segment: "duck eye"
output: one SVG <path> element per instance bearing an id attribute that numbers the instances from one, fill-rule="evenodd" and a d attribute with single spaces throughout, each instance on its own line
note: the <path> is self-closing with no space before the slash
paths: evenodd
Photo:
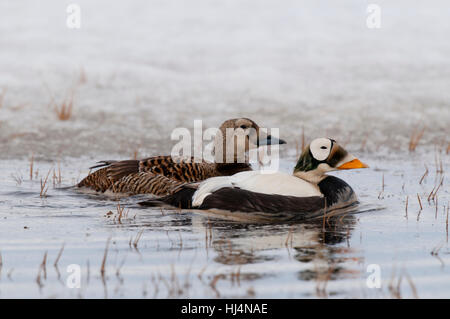
<path id="1" fill-rule="evenodd" d="M 245 130 L 247 127 L 246 125 L 242 125 L 239 127 Z"/>
<path id="2" fill-rule="evenodd" d="M 325 146 L 321 146 L 321 149 L 327 149 L 327 147 Z"/>

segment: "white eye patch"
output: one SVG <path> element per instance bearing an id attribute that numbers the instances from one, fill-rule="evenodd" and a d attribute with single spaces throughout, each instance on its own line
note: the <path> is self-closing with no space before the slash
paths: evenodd
<path id="1" fill-rule="evenodd" d="M 327 159 L 331 151 L 332 143 L 330 139 L 324 138 L 320 138 L 313 140 L 310 145 L 310 149 L 313 156 L 316 160 L 321 161 Z"/>

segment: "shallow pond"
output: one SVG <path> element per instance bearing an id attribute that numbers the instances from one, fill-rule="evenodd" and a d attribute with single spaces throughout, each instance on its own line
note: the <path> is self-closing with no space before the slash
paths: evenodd
<path id="1" fill-rule="evenodd" d="M 229 221 L 198 213 L 142 208 L 136 204 L 143 197 L 118 198 L 82 193 L 72 189 L 57 189 L 62 186 L 70 186 L 86 172 L 80 160 L 68 160 L 58 163 L 34 162 L 32 181 L 28 161 L 1 161 L 2 171 L 6 173 L 0 185 L 0 251 L 2 258 L 0 297 L 106 297 L 110 298 L 155 297 L 257 297 L 280 298 L 321 297 L 448 297 L 450 292 L 450 261 L 447 223 L 449 194 L 445 177 L 437 195 L 437 208 L 434 200 L 426 200 L 433 187 L 439 184 L 442 174 L 436 172 L 432 162 L 428 164 L 429 173 L 420 181 L 425 172 L 424 157 L 413 156 L 385 161 L 368 154 L 361 154 L 371 169 L 336 174 L 353 186 L 360 199 L 359 213 L 306 223 L 263 224 Z M 366 282 L 373 271 L 373 263 L 379 266 L 381 288 L 370 288 Z M 70 288 L 72 264 L 80 266 L 80 288 Z M 41 196 L 41 179 L 45 179 L 49 171 L 48 190 Z M 289 171 L 294 161 L 282 161 L 282 170 Z M 421 197 L 422 211 L 416 194 Z M 449 167 L 443 164 L 444 171 Z M 119 219 L 120 208 L 123 212 Z"/>

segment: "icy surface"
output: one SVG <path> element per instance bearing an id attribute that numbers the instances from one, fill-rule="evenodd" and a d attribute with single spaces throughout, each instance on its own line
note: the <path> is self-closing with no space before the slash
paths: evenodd
<path id="1" fill-rule="evenodd" d="M 414 128 L 427 127 L 421 143 L 440 142 L 449 134 L 450 68 L 450 25 L 448 1 L 377 1 L 382 8 L 381 29 L 367 29 L 366 3 L 358 1 L 285 1 L 281 4 L 277 1 L 128 1 L 120 4 L 107 1 L 78 1 L 81 7 L 81 29 L 66 28 L 66 2 L 56 1 L 1 1 L 0 6 L 0 88 L 7 88 L 0 114 L 0 157 L 28 156 L 32 151 L 42 158 L 53 159 L 58 155 L 65 156 L 131 155 L 137 148 L 148 155 L 170 151 L 169 136 L 174 126 L 192 127 L 194 119 L 203 119 L 207 127 L 216 126 L 229 117 L 249 116 L 265 127 L 279 127 L 284 138 L 293 143 L 298 140 L 303 126 L 309 138 L 327 135 L 359 145 L 364 142 L 372 151 L 404 149 Z M 73 115 L 69 121 L 60 122 L 50 104 L 53 95 L 56 103 L 61 103 L 75 89 Z"/>

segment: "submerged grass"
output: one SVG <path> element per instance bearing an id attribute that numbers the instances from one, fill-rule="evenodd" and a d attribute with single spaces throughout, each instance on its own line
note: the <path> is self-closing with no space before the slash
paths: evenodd
<path id="1" fill-rule="evenodd" d="M 34 154 L 32 154 L 30 159 L 30 163 L 29 167 L 30 167 L 29 171 L 30 173 L 29 172 L 30 180 L 34 179 L 33 178 L 33 174 L 34 158 Z"/>
<path id="2" fill-rule="evenodd" d="M 40 197 L 45 197 L 47 196 L 48 186 L 47 184 L 49 175 L 52 170 L 52 168 L 51 167 L 47 174 L 44 180 L 41 177 L 40 184 L 41 187 L 40 192 Z"/>
<path id="3" fill-rule="evenodd" d="M 409 196 L 406 197 L 405 210 L 405 216 L 407 220 L 408 218 L 408 204 Z"/>
<path id="4" fill-rule="evenodd" d="M 422 177 L 421 178 L 419 182 L 419 184 L 423 184 L 422 183 L 427 175 L 428 175 L 429 171 L 427 166 L 425 165 L 426 170 Z"/>
<path id="5" fill-rule="evenodd" d="M 47 260 L 47 250 L 44 254 L 43 260 L 39 266 L 38 271 L 38 273 L 36 277 L 36 282 L 38 286 L 40 289 L 44 286 L 42 280 L 42 274 L 45 281 L 47 278 L 46 264 Z"/>
<path id="6" fill-rule="evenodd" d="M 258 288 L 264 284 L 257 281 L 252 281 L 251 277 L 246 277 L 249 273 L 247 266 L 249 263 L 251 269 L 252 259 L 245 254 L 253 255 L 260 257 L 259 255 L 266 255 L 266 252 L 260 251 L 257 247 L 254 252 L 252 248 L 247 250 L 243 249 L 240 251 L 239 244 L 245 243 L 245 239 L 252 236 L 251 241 L 259 242 L 258 231 L 254 234 L 250 233 L 254 230 L 253 225 L 248 226 L 247 231 L 237 233 L 244 240 L 242 243 L 235 237 L 227 235 L 235 235 L 232 231 L 234 226 L 230 226 L 225 223 L 218 222 L 214 219 L 210 220 L 201 219 L 205 231 L 200 234 L 205 237 L 205 245 L 211 249 L 207 258 L 208 262 L 199 274 L 198 271 L 199 267 L 195 272 L 199 280 L 206 278 L 204 285 L 208 296 L 225 297 L 233 296 L 233 292 L 226 291 L 229 278 L 233 289 L 237 290 L 242 279 L 243 286 L 242 291 L 247 291 L 249 297 L 261 294 Z M 180 215 L 173 218 L 168 215 L 163 214 L 163 212 L 156 211 L 158 216 L 147 225 L 148 219 L 145 222 L 139 221 L 127 224 L 125 219 L 128 213 L 124 207 L 124 202 L 118 204 L 112 200 L 106 204 L 111 211 L 111 217 L 117 211 L 116 215 L 116 220 L 119 224 L 123 221 L 123 225 L 112 225 L 116 229 L 136 230 L 135 226 L 141 228 L 136 234 L 134 231 L 132 236 L 126 236 L 126 243 L 130 238 L 129 247 L 137 249 L 139 247 L 142 251 L 142 255 L 140 253 L 134 254 L 133 249 L 125 249 L 134 255 L 145 256 L 146 252 L 154 253 L 150 250 L 153 248 L 151 234 L 148 233 L 149 239 L 142 235 L 143 232 L 153 228 L 157 224 L 165 230 L 174 228 L 179 236 L 179 243 L 180 251 L 183 249 L 189 253 L 189 249 L 196 249 L 203 246 L 203 237 L 197 236 L 196 242 L 181 237 L 180 229 L 177 222 L 181 220 Z M 425 167 L 425 172 L 422 176 L 423 170 L 417 172 L 411 179 L 414 185 L 418 189 L 409 189 L 410 185 L 406 185 L 409 191 L 409 196 L 404 193 L 401 194 L 401 200 L 406 198 L 405 209 L 405 216 L 408 217 L 408 210 L 415 209 L 418 205 L 422 211 L 421 220 L 426 220 L 431 215 L 427 212 L 434 211 L 435 206 L 430 208 L 424 200 L 428 195 L 428 188 L 426 193 L 422 192 L 425 187 L 432 188 L 431 181 L 432 169 L 431 165 L 429 170 Z M 125 263 L 125 258 L 122 259 L 122 263 L 117 267 L 118 263 L 114 263 L 114 253 L 119 252 L 120 247 L 116 245 L 115 240 L 113 246 L 109 247 L 109 241 L 108 239 L 101 265 L 100 272 L 103 281 L 108 282 L 108 286 L 111 287 L 111 282 L 115 281 L 117 276 L 118 285 L 133 285 L 128 282 L 129 278 L 129 271 L 121 271 L 122 267 L 128 268 L 129 262 Z M 159 297 L 164 297 L 166 293 L 172 297 L 188 297 L 190 294 L 189 290 L 183 285 L 181 277 L 175 271 L 175 269 L 172 265 L 172 271 L 169 275 L 165 272 L 164 276 L 157 277 L 155 285 L 155 293 Z M 311 271 L 314 278 L 318 278 L 317 285 L 317 296 L 322 297 L 332 296 L 337 291 L 327 291 L 336 285 L 333 284 L 336 277 L 339 281 L 338 273 L 340 268 L 347 268 L 345 264 L 342 265 L 339 262 L 335 265 L 323 268 L 321 263 L 319 273 Z M 283 233 L 279 239 L 282 246 L 291 248 L 292 256 L 292 260 L 295 262 L 297 258 L 297 250 L 301 250 L 303 247 L 298 245 L 299 239 L 302 236 L 301 231 L 293 233 L 294 226 L 290 225 Z M 404 297 L 405 289 L 408 294 L 417 295 L 417 290 L 410 277 L 406 273 L 395 281 L 392 286 L 392 293 L 391 297 L 399 298 Z M 442 176 L 439 176 L 430 198 L 430 202 L 437 206 L 438 204 L 438 194 L 441 207 L 443 202 L 447 201 L 443 191 L 442 190 L 446 188 L 442 184 Z M 381 192 L 387 202 L 392 195 L 390 192 L 392 185 L 396 184 L 393 176 L 386 172 L 381 176 Z M 333 244 L 329 250 L 327 245 L 323 244 L 322 248 L 325 252 L 321 260 L 332 263 L 336 257 L 342 258 L 342 254 L 337 253 L 332 249 Z M 330 223 L 330 214 L 325 213 L 323 218 L 320 222 L 323 228 L 327 230 L 327 236 L 333 237 L 340 230 L 328 230 Z M 44 270 L 40 270 L 36 279 L 39 285 L 43 287 L 45 283 L 45 290 L 49 290 L 51 277 L 50 274 L 54 274 L 50 268 L 49 275 L 49 279 L 45 282 Z M 167 243 L 163 243 L 161 250 L 154 248 L 162 254 L 166 253 L 172 249 L 173 243 L 178 244 L 177 239 L 172 236 L 169 245 L 171 247 L 166 249 Z M 375 190 L 370 198 L 376 200 L 377 192 L 380 190 L 379 185 L 379 175 L 375 175 L 372 183 Z M 227 256 L 218 262 L 218 257 L 221 257 L 219 252 L 218 243 L 221 238 L 225 238 L 226 243 L 223 248 L 223 254 Z M 184 263 L 187 256 L 178 253 L 178 255 L 169 255 Z M 64 244 L 60 249 L 54 264 L 55 268 L 57 266 L 64 249 Z M 116 275 L 112 276 L 108 273 L 109 276 L 106 276 L 107 270 L 107 261 L 109 266 L 115 266 L 108 271 L 115 271 Z M 447 213 L 446 226 L 447 238 L 448 236 L 448 209 L 444 209 L 444 213 Z M 204 278 L 201 276 L 208 265 L 213 269 L 205 274 Z M 188 282 L 196 289 L 195 292 L 198 292 L 198 282 Z M 189 224 L 181 226 L 190 227 L 195 224 L 189 218 Z M 387 179 L 386 194 L 384 194 L 385 183 L 384 176 L 386 174 Z M 351 235 L 350 225 L 347 229 L 347 240 Z M 443 222 L 439 225 L 439 229 L 442 235 L 444 225 Z M 307 263 L 302 261 L 298 260 L 304 266 L 310 270 Z M 116 296 L 120 296 L 120 289 L 116 288 L 115 292 Z M 147 285 L 142 294 L 145 296 L 148 294 Z M 415 204 L 413 196 L 416 194 L 418 203 Z M 214 270 L 214 267 L 222 267 L 231 271 L 223 270 L 222 268 Z M 400 202 L 398 208 L 403 209 L 403 202 Z M 93 278 L 92 282 L 99 280 L 97 275 Z M 354 240 L 350 243 L 353 245 L 357 244 L 357 240 Z M 31 281 L 34 286 L 34 275 L 33 273 Z M 122 256 L 116 255 L 116 262 Z M 97 262 L 94 268 L 98 269 L 99 264 Z M 339 219 L 341 225 L 344 216 Z M 57 171 L 53 170 L 54 179 Z M 442 258 L 445 259 L 444 252 L 442 251 Z M 418 182 L 425 185 L 419 187 Z M 38 183 L 30 183 L 37 187 Z M 34 166 L 40 167 L 39 162 Z M 35 175 L 31 169 L 31 176 Z M 271 232 L 268 227 L 266 232 Z M 211 239 L 214 232 L 214 240 Z M 91 286 L 89 289 L 96 289 Z M 410 196 L 413 200 L 408 200 Z M 63 253 L 67 256 L 67 251 Z M 136 265 L 131 264 L 131 268 Z M 125 279 L 125 284 L 121 283 Z M 125 291 L 130 286 L 126 286 Z M 236 225 L 239 230 L 240 226 Z M 348 246 L 351 244 L 347 241 Z M 363 197 L 363 201 L 367 200 Z M 105 211 L 101 208 L 101 212 Z M 170 230 L 172 235 L 174 232 Z M 167 267 L 170 263 L 166 263 Z M 314 294 L 314 286 L 312 291 Z M 241 292 L 235 294 L 240 295 Z M 44 184 L 44 179 L 41 179 Z M 142 284 L 147 284 L 147 281 Z M 109 289 L 110 293 L 113 290 Z M 150 296 L 152 294 L 150 289 Z M 202 242 L 201 244 L 199 238 Z"/>
<path id="7" fill-rule="evenodd" d="M 136 250 L 138 247 L 138 245 L 144 231 L 144 229 L 143 229 L 141 230 L 140 230 L 136 236 L 136 237 L 133 242 L 133 246 Z"/>
<path id="8" fill-rule="evenodd" d="M 105 279 L 105 272 L 106 272 L 105 268 L 108 252 L 110 242 L 111 238 L 110 236 L 107 240 L 106 245 L 104 252 L 104 254 L 101 265 L 100 271 L 101 277 L 104 283 Z"/>

